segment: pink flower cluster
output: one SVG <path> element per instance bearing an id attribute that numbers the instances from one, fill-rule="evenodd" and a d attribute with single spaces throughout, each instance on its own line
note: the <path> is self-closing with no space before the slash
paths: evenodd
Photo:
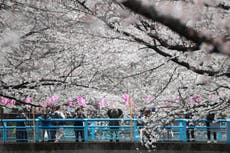
<path id="1" fill-rule="evenodd" d="M 14 106 L 16 102 L 15 101 L 15 100 L 10 99 L 3 97 L 1 97 L 1 103 L 5 106 Z"/>

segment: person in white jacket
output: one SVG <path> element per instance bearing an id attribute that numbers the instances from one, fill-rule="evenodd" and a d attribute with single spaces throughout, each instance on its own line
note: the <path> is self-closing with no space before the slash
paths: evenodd
<path id="1" fill-rule="evenodd" d="M 58 119 L 65 119 L 65 116 L 63 112 L 61 111 L 60 106 L 57 106 L 54 112 L 54 116 L 56 116 L 53 118 Z M 56 133 L 55 137 L 56 136 L 55 144 L 56 143 L 60 142 L 60 140 L 64 135 L 64 129 L 65 128 L 61 127 L 57 129 Z M 57 126 L 63 126 L 64 124 L 64 122 L 60 121 L 58 123 L 57 121 Z"/>

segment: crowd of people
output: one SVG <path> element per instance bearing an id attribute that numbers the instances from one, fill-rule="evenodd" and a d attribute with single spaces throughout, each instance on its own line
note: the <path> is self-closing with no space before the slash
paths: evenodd
<path id="1" fill-rule="evenodd" d="M 212 111 L 208 112 L 207 112 L 205 120 L 202 122 L 205 124 L 207 131 L 206 130 L 207 138 L 207 143 L 211 143 L 212 142 L 217 143 L 217 133 L 220 129 L 220 122 L 218 122 L 218 119 L 223 119 L 227 117 L 224 114 L 220 113 L 216 113 Z M 185 113 L 183 117 L 185 119 L 186 123 L 186 138 L 187 142 L 194 142 L 195 140 L 195 128 L 198 122 L 195 120 L 194 119 L 194 115 L 192 111 L 193 110 L 186 109 Z M 139 125 L 140 126 L 144 126 L 148 124 L 144 122 L 148 122 L 148 120 L 144 121 L 146 118 L 151 120 L 152 115 L 151 117 L 152 112 L 155 112 L 156 110 L 155 108 L 149 109 L 145 109 L 145 108 L 140 111 L 140 115 L 139 118 L 141 119 Z M 146 133 L 144 128 L 142 129 L 140 129 L 140 139 L 144 139 L 143 138 Z"/>
<path id="2" fill-rule="evenodd" d="M 226 117 L 221 113 L 220 113 L 217 115 L 216 113 L 209 111 L 206 116 L 206 120 L 205 124 L 207 128 L 207 142 L 210 143 L 213 141 L 215 143 L 217 143 L 217 133 L 220 128 L 220 123 L 216 121 L 219 119 L 223 119 Z M 194 132 L 196 124 L 197 123 L 193 121 L 193 117 L 194 115 L 188 110 L 186 111 L 189 112 L 185 114 L 184 118 L 187 119 L 186 125 L 187 129 L 186 133 L 187 139 L 187 141 L 195 141 L 195 136 Z"/>
<path id="3" fill-rule="evenodd" d="M 72 118 L 76 119 L 73 124 L 74 126 L 75 141 L 77 142 L 81 141 L 84 142 L 84 123 L 83 119 L 88 117 L 84 112 L 83 107 L 78 107 L 74 113 L 63 113 L 60 106 L 57 106 L 53 108 L 47 108 L 45 113 L 39 115 L 38 118 L 40 120 L 40 124 L 42 128 L 42 136 L 43 140 L 41 141 L 46 141 L 58 143 L 63 138 L 64 134 L 64 130 L 63 126 L 65 125 L 64 121 L 60 120 L 55 121 L 51 121 L 51 119 L 59 119 Z M 208 142 L 209 144 L 212 140 L 215 144 L 217 141 L 217 132 L 219 124 L 213 120 L 219 119 L 215 117 L 215 113 L 209 112 L 206 117 L 207 135 Z M 187 119 L 186 124 L 186 135 L 187 141 L 195 141 L 195 126 L 196 122 L 193 121 L 193 116 L 194 116 L 192 112 L 188 110 L 185 111 L 188 112 L 184 116 L 185 119 Z M 114 141 L 119 142 L 119 131 L 120 121 L 116 120 L 110 120 L 108 124 L 109 128 L 109 141 Z M 16 132 L 16 142 L 28 142 L 27 133 L 25 122 L 17 122 L 16 127 L 17 125 Z M 142 109 L 138 117 L 141 122 L 138 122 L 138 126 L 142 127 L 146 125 L 144 121 L 145 118 L 149 118 L 151 115 L 151 113 L 156 111 L 155 108 L 150 109 Z M 118 108 L 112 108 L 107 111 L 106 116 L 112 119 L 119 118 L 123 118 L 123 111 Z M 26 119 L 26 115 L 23 111 L 19 111 L 19 113 L 16 118 L 19 119 Z M 143 137 L 145 130 L 144 128 L 139 128 L 140 140 Z M 210 137 L 213 135 L 213 138 Z"/>
<path id="4" fill-rule="evenodd" d="M 69 112 L 65 112 L 65 113 L 62 111 L 60 106 L 58 106 L 51 108 L 47 108 L 45 112 L 43 114 L 39 114 L 37 118 L 38 119 L 39 119 L 42 131 L 42 140 L 44 143 L 46 138 L 48 142 L 53 142 L 58 143 L 63 138 L 64 134 L 64 129 L 63 127 L 65 124 L 64 120 L 60 120 L 58 119 L 62 119 L 71 118 L 76 119 L 73 124 L 75 128 L 74 127 L 75 141 L 77 142 L 82 141 L 80 142 L 84 142 L 84 123 L 83 119 L 88 117 L 87 116 L 84 112 L 84 111 L 83 107 L 78 107 L 75 111 L 74 113 Z M 28 139 L 26 127 L 26 123 L 24 122 L 16 122 L 16 142 L 28 142 Z M 118 134 L 120 122 L 116 120 L 110 120 L 108 124 L 110 127 L 110 142 L 114 141 L 112 140 L 119 141 Z M 123 114 L 122 110 L 117 108 L 112 108 L 107 111 L 107 117 L 112 118 L 121 118 Z M 18 114 L 17 119 L 25 119 L 27 118 L 24 112 L 21 109 Z M 51 121 L 51 119 L 56 119 L 55 121 Z"/>

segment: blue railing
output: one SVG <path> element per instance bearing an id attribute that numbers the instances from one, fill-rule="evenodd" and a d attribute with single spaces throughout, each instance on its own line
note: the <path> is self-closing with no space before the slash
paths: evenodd
<path id="1" fill-rule="evenodd" d="M 160 129 L 160 136 L 159 141 L 176 141 L 187 142 L 188 139 L 186 134 L 188 129 L 193 129 L 195 133 L 195 141 L 207 141 L 207 129 L 215 129 L 215 132 L 217 132 L 217 142 L 223 142 L 230 143 L 230 120 L 226 119 L 216 120 L 216 126 L 206 127 L 206 120 L 201 120 L 189 121 L 195 123 L 191 126 L 187 125 L 188 120 L 184 119 L 176 119 L 172 121 L 170 125 L 165 126 L 153 127 L 147 126 L 149 127 L 138 126 L 138 119 L 121 118 L 117 119 L 101 118 L 86 118 L 84 119 L 53 119 L 49 120 L 29 119 L 5 119 L 1 120 L 0 133 L 0 141 L 5 143 L 6 142 L 33 142 L 37 143 L 43 141 L 55 141 L 56 137 L 55 135 L 61 131 L 62 131 L 63 137 L 61 137 L 61 141 L 76 141 L 75 133 L 78 132 L 84 137 L 79 140 L 84 140 L 85 142 L 92 141 L 106 141 L 113 140 L 130 141 L 137 142 L 144 138 L 140 136 L 140 131 Z M 118 121 L 121 124 L 118 126 L 110 124 L 108 122 L 114 122 Z M 78 126 L 73 123 L 80 122 L 82 121 L 84 126 Z M 25 126 L 19 126 L 19 123 L 25 123 Z M 42 121 L 46 121 L 46 126 L 42 125 L 45 123 Z"/>

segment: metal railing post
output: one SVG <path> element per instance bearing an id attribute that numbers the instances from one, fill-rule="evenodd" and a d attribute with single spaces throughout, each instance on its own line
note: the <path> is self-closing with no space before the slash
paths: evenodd
<path id="1" fill-rule="evenodd" d="M 3 142 L 6 142 L 7 138 L 7 122 L 3 120 L 2 122 L 3 124 Z"/>
<path id="2" fill-rule="evenodd" d="M 227 143 L 230 143 L 230 120 L 228 118 L 227 123 L 227 130 L 226 128 L 227 132 L 226 130 L 227 136 Z"/>
<path id="3" fill-rule="evenodd" d="M 85 142 L 88 142 L 88 119 L 84 119 L 84 138 Z"/>
<path id="4" fill-rule="evenodd" d="M 95 140 L 95 121 L 91 121 L 91 140 Z"/>
<path id="5" fill-rule="evenodd" d="M 35 119 L 35 142 L 38 143 L 39 141 L 39 119 Z"/>
<path id="6" fill-rule="evenodd" d="M 221 123 L 222 122 L 218 121 L 218 126 L 217 139 L 218 142 L 222 140 L 222 134 Z"/>
<path id="7" fill-rule="evenodd" d="M 133 126 L 134 132 L 133 130 L 134 134 L 134 138 L 133 141 L 136 142 L 137 142 L 139 137 L 138 134 L 137 120 L 138 119 L 133 119 Z"/>
<path id="8" fill-rule="evenodd" d="M 187 141 L 187 137 L 186 132 L 187 132 L 186 125 L 186 120 L 181 120 L 179 121 L 180 129 L 180 136 L 179 136 L 181 141 L 186 142 Z"/>

